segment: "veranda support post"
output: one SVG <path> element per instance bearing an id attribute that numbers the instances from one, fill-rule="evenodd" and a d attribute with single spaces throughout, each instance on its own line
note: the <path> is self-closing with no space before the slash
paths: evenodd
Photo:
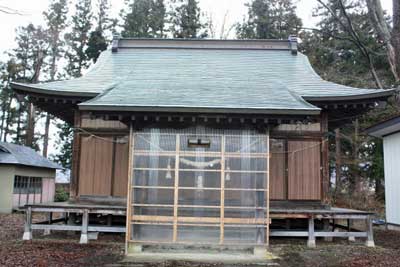
<path id="1" fill-rule="evenodd" d="M 88 228 L 89 218 L 89 214 L 88 210 L 85 209 L 82 215 L 82 227 L 80 240 L 80 244 L 87 244 L 88 242 Z"/>
<path id="2" fill-rule="evenodd" d="M 307 246 L 310 248 L 315 248 L 316 246 L 315 230 L 314 223 L 314 218 L 312 215 L 308 220 L 308 237 Z"/>
<path id="3" fill-rule="evenodd" d="M 371 216 L 368 216 L 366 220 L 367 232 L 367 237 L 366 246 L 369 247 L 375 247 L 375 245 L 373 237 L 373 229 L 372 220 Z"/>
<path id="4" fill-rule="evenodd" d="M 30 207 L 29 206 L 26 210 L 25 214 L 26 216 L 24 229 L 23 240 L 31 240 L 32 238 L 32 208 Z"/>

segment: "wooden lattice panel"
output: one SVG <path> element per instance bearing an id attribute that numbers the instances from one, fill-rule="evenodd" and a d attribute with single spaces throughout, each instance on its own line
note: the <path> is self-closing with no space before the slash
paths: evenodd
<path id="1" fill-rule="evenodd" d="M 259 245 L 268 243 L 269 217 L 269 189 L 269 134 L 256 134 L 249 131 L 218 131 L 204 128 L 200 130 L 168 130 L 152 129 L 148 131 L 131 133 L 130 158 L 131 163 L 128 200 L 127 233 L 127 242 L 151 243 L 244 244 Z"/>

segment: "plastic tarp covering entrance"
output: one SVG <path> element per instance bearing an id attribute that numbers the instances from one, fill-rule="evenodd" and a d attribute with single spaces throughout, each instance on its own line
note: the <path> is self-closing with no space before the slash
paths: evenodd
<path id="1" fill-rule="evenodd" d="M 132 172 L 128 211 L 128 242 L 149 243 L 242 244 L 257 245 L 268 243 L 269 220 L 268 215 L 268 201 L 269 137 L 267 132 L 262 134 L 249 130 L 220 130 L 201 127 L 182 130 L 153 128 L 133 133 L 132 156 Z"/>

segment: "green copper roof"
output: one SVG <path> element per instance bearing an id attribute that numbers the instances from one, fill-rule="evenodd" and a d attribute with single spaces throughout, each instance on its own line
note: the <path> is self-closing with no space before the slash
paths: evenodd
<path id="1" fill-rule="evenodd" d="M 104 51 L 95 66 L 82 78 L 71 80 L 32 85 L 13 84 L 13 88 L 50 94 L 56 94 L 96 96 L 92 99 L 79 105 L 81 110 L 113 110 L 191 112 L 221 112 L 225 113 L 240 112 L 281 114 L 285 113 L 306 114 L 318 114 L 320 109 L 305 101 L 332 100 L 347 100 L 365 98 L 373 98 L 392 94 L 392 91 L 382 90 L 352 88 L 322 80 L 313 70 L 306 56 L 300 53 L 291 54 L 290 43 L 286 41 L 267 43 L 252 41 L 225 41 L 190 41 L 191 47 L 183 40 L 179 42 L 158 40 L 148 41 L 126 39 L 114 51 Z"/>

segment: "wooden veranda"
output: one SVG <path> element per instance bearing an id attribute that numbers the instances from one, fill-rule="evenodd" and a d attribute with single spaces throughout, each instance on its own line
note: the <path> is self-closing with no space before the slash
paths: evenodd
<path id="1" fill-rule="evenodd" d="M 306 237 L 308 247 L 316 247 L 316 238 L 348 238 L 351 242 L 358 238 L 365 239 L 367 246 L 374 246 L 372 223 L 373 213 L 356 210 L 339 208 L 317 208 L 313 209 L 305 208 L 298 208 L 290 209 L 274 206 L 270 208 L 270 217 L 273 226 L 275 220 L 287 220 L 298 219 L 307 221 L 307 227 L 300 229 L 295 229 L 288 224 L 283 228 L 276 228 L 272 226 L 269 232 L 269 237 Z M 30 204 L 26 206 L 26 214 L 25 229 L 23 239 L 28 240 L 33 239 L 32 230 L 43 230 L 48 233 L 51 231 L 74 231 L 81 232 L 80 244 L 89 242 L 88 233 L 111 233 L 126 233 L 126 226 L 119 224 L 116 225 L 112 219 L 107 220 L 106 224 L 100 225 L 95 218 L 101 215 L 111 218 L 110 216 L 126 216 L 126 207 L 123 203 L 111 205 L 96 204 L 83 201 L 81 202 L 45 203 Z M 32 222 L 32 213 L 43 213 L 47 214 L 48 220 L 37 223 Z M 355 229 L 352 224 L 356 221 L 360 221 L 364 222 L 366 226 L 364 230 Z M 61 214 L 61 218 L 53 219 L 53 214 Z M 344 220 L 347 222 L 346 226 L 337 222 Z M 322 227 L 317 227 L 317 225 L 322 225 Z M 145 242 L 145 244 L 155 244 Z"/>

